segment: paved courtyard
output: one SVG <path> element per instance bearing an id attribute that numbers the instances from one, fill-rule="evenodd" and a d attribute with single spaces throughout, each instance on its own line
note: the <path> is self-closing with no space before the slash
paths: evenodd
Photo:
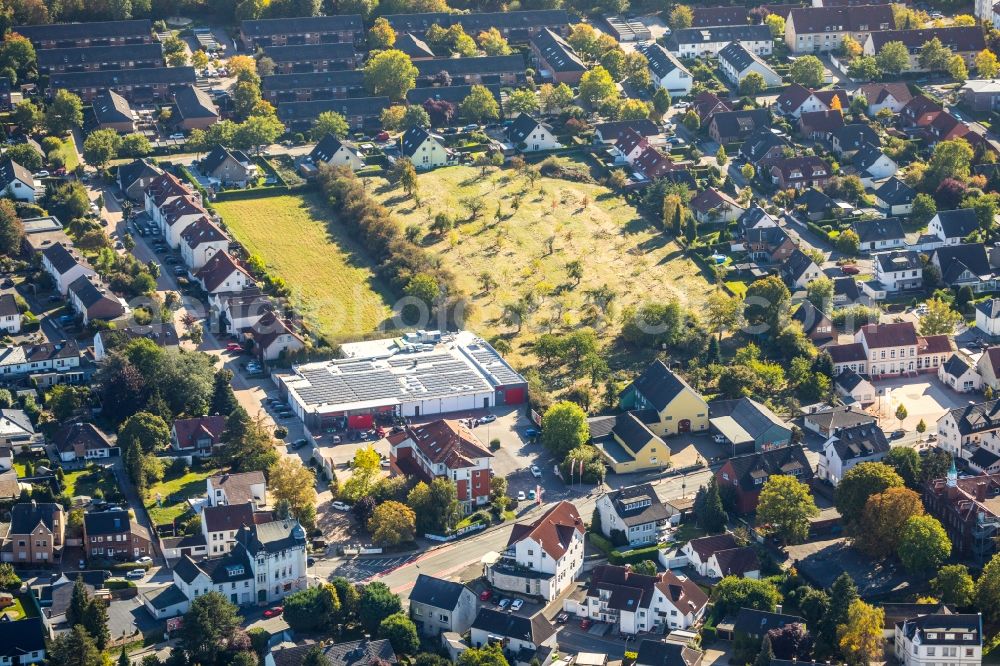
<path id="1" fill-rule="evenodd" d="M 934 375 L 921 375 L 914 377 L 896 378 L 879 380 L 874 383 L 880 397 L 872 409 L 876 411 L 882 419 L 882 426 L 886 431 L 900 427 L 895 414 L 900 404 L 905 405 L 908 415 L 902 424 L 903 429 L 913 432 L 920 420 L 924 420 L 928 433 L 936 432 L 936 423 L 948 410 L 963 406 L 978 396 L 974 394 L 959 394 L 947 387 Z"/>

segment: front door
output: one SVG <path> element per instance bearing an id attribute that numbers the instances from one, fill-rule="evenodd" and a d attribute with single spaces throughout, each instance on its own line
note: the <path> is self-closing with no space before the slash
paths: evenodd
<path id="1" fill-rule="evenodd" d="M 681 419 L 678 424 L 678 433 L 686 433 L 690 432 L 691 427 L 691 423 L 689 419 Z"/>
<path id="2" fill-rule="evenodd" d="M 239 605 L 238 596 L 235 592 L 230 595 L 231 597 L 231 602 L 235 605 Z"/>

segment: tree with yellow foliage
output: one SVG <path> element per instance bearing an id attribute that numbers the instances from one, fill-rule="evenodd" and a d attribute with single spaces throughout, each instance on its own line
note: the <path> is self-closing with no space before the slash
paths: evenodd
<path id="1" fill-rule="evenodd" d="M 835 95 L 832 99 L 830 105 L 830 110 L 838 110 L 843 112 L 842 104 L 840 100 L 839 95 Z"/>
<path id="2" fill-rule="evenodd" d="M 850 35 L 845 35 L 841 43 L 841 54 L 848 62 L 862 55 L 863 51 L 862 45 Z"/>
<path id="3" fill-rule="evenodd" d="M 1000 61 L 994 53 L 988 49 L 984 49 L 976 55 L 975 60 L 976 69 L 979 77 L 985 79 L 991 79 L 996 77 L 1000 71 Z"/>
<path id="4" fill-rule="evenodd" d="M 837 626 L 838 646 L 849 664 L 868 664 L 881 661 L 883 652 L 884 610 L 870 605 L 857 598 L 849 606 L 847 616 L 847 623 Z"/>
<path id="5" fill-rule="evenodd" d="M 964 26 L 969 27 L 978 25 L 976 19 L 971 15 L 965 14 L 954 16 L 953 23 L 954 26 Z"/>

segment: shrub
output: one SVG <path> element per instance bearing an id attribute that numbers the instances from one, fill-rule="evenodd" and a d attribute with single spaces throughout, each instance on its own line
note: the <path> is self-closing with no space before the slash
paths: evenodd
<path id="1" fill-rule="evenodd" d="M 592 546 L 593 546 L 607 556 L 613 549 L 611 542 L 602 535 L 592 532 L 588 534 L 588 538 Z"/>
<path id="2" fill-rule="evenodd" d="M 659 545 L 653 545 L 648 547 L 638 548 L 622 552 L 616 551 L 611 552 L 609 556 L 609 563 L 621 566 L 621 565 L 630 564 L 645 560 L 658 560 L 659 550 Z"/>
<path id="3" fill-rule="evenodd" d="M 275 428 L 274 436 L 279 439 L 283 439 L 288 436 L 288 431 L 286 427 L 280 425 Z"/>
<path id="4" fill-rule="evenodd" d="M 490 441 L 489 446 L 491 451 L 498 451 L 501 447 L 501 441 L 497 438 L 495 438 Z"/>

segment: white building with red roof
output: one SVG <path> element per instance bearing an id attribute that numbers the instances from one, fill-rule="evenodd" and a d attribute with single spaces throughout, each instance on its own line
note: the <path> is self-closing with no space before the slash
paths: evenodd
<path id="1" fill-rule="evenodd" d="M 873 376 L 895 375 L 934 372 L 950 357 L 953 350 L 950 338 L 946 335 L 919 336 L 913 322 L 898 322 L 885 324 L 871 324 L 861 327 L 855 335 L 855 341 L 849 344 L 833 345 L 826 348 L 833 360 L 835 376 L 848 368 L 860 374 Z"/>
<path id="2" fill-rule="evenodd" d="M 408 427 L 403 431 L 389 436 L 391 469 L 396 473 L 417 477 L 428 483 L 439 476 L 455 482 L 458 499 L 466 513 L 471 513 L 474 508 L 488 503 L 490 491 L 490 473 L 493 455 L 466 426 L 455 420 L 440 419 L 422 426 Z"/>
<path id="3" fill-rule="evenodd" d="M 585 527 L 576 507 L 568 501 L 561 501 L 531 524 L 515 524 L 504 552 L 494 561 L 487 564 L 484 572 L 487 580 L 494 588 L 540 597 L 548 601 L 553 600 L 572 583 L 583 568 Z"/>
<path id="4" fill-rule="evenodd" d="M 209 295 L 221 293 L 229 293 L 240 292 L 255 284 L 251 275 L 225 251 L 219 251 L 194 274 L 194 278 Z"/>
<path id="5" fill-rule="evenodd" d="M 178 419 L 174 421 L 171 434 L 171 446 L 176 451 L 191 453 L 198 455 L 210 455 L 214 447 L 220 444 L 222 433 L 225 429 L 226 417 L 221 415 L 213 415 L 182 419 Z"/>

